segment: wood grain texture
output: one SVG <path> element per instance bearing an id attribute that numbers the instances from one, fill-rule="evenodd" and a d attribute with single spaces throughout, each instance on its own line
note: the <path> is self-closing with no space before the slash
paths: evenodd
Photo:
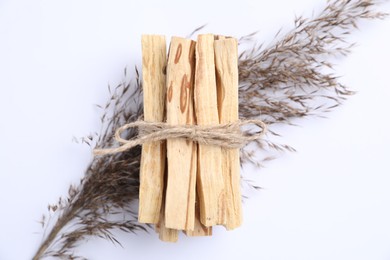
<path id="1" fill-rule="evenodd" d="M 164 190 L 164 194 L 162 202 L 162 206 L 159 218 L 159 222 L 156 225 L 156 232 L 160 235 L 158 236 L 161 241 L 167 242 L 171 242 L 176 243 L 179 239 L 179 231 L 175 229 L 168 228 L 165 224 L 165 202 L 166 190 Z M 163 186 L 166 187 L 166 186 L 167 185 Z"/>
<path id="2" fill-rule="evenodd" d="M 161 223 L 158 229 L 159 237 L 160 240 L 166 242 L 176 242 L 178 241 L 178 237 L 179 231 L 174 229 L 167 228 L 164 223 L 165 219 L 164 215 L 162 215 L 161 219 Z"/>
<path id="3" fill-rule="evenodd" d="M 165 203 L 165 226 L 169 228 L 181 230 L 193 230 L 195 221 L 195 194 L 197 159 L 197 145 L 191 141 L 183 139 L 169 139 L 167 143 L 168 174 Z M 166 105 L 167 109 L 167 123 L 174 125 L 195 125 L 195 120 L 193 102 L 193 97 L 195 66 L 195 42 L 188 39 L 173 37 L 171 41 L 167 67 L 167 86 L 168 88 Z"/>
<path id="4" fill-rule="evenodd" d="M 164 174 L 164 187 L 162 199 L 161 214 L 160 212 L 159 220 L 157 224 L 155 224 L 155 231 L 159 234 L 159 238 L 161 241 L 168 242 L 177 242 L 178 240 L 179 230 L 168 228 L 166 227 L 165 222 L 165 202 L 166 194 L 167 180 L 168 176 Z M 165 170 L 167 173 L 167 164 L 164 165 L 166 165 Z"/>
<path id="5" fill-rule="evenodd" d="M 143 82 L 144 104 L 144 121 L 163 122 L 164 116 L 166 89 L 166 78 L 164 70 L 166 66 L 166 43 L 165 36 L 153 35 L 142 35 L 142 70 Z M 163 189 L 166 152 L 165 142 L 153 142 L 142 145 L 142 152 L 140 170 L 139 212 L 138 217 L 139 222 L 144 223 L 158 223 L 160 217 Z"/>
<path id="6" fill-rule="evenodd" d="M 235 122 L 239 119 L 238 108 L 238 61 L 237 40 L 233 38 L 228 38 L 220 37 L 214 43 L 215 58 L 217 85 L 218 108 L 219 114 L 219 120 L 221 124 L 225 124 Z M 226 196 L 226 222 L 225 227 L 229 230 L 239 227 L 242 223 L 242 206 L 240 186 L 240 172 L 239 149 L 226 149 L 222 148 L 222 171 L 224 176 Z"/>
<path id="7" fill-rule="evenodd" d="M 207 227 L 202 224 L 200 220 L 200 215 L 199 200 L 198 198 L 196 203 L 195 210 L 195 220 L 194 229 L 192 230 L 185 230 L 184 232 L 187 236 L 191 237 L 206 236 L 212 236 L 212 227 Z"/>
<path id="8" fill-rule="evenodd" d="M 220 147 L 207 145 L 198 145 L 198 165 L 197 188 L 199 196 L 200 212 L 200 220 L 207 227 L 220 224 L 225 224 L 225 199 L 224 182 L 222 172 L 221 161 L 222 155 Z M 214 125 L 219 124 L 218 108 L 217 103 L 217 92 L 215 72 L 214 53 L 214 36 L 210 34 L 206 35 L 199 35 L 196 47 L 196 63 L 195 86 L 195 106 L 197 122 L 198 125 Z"/>
<path id="9" fill-rule="evenodd" d="M 155 228 L 157 233 L 159 234 L 159 238 L 161 241 L 168 242 L 176 242 L 178 241 L 178 237 L 179 231 L 175 229 L 173 229 L 166 227 L 165 222 L 166 219 L 165 218 L 165 194 L 164 192 L 164 197 L 162 203 L 162 207 L 159 222 L 157 223 Z"/>

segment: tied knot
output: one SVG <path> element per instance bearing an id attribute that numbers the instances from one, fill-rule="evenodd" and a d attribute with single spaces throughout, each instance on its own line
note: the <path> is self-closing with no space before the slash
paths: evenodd
<path id="1" fill-rule="evenodd" d="M 216 146 L 229 149 L 241 148 L 250 142 L 259 139 L 264 136 L 267 128 L 266 124 L 262 121 L 253 119 L 251 120 L 240 120 L 232 123 L 213 125 L 171 125 L 167 123 L 159 122 L 149 122 L 139 120 L 122 126 L 116 130 L 114 138 L 120 145 L 119 147 L 103 149 L 94 149 L 94 155 L 101 155 L 114 154 L 126 151 L 138 145 L 141 145 L 148 142 L 156 142 L 171 139 L 175 139 L 180 138 L 190 140 L 202 144 Z M 138 136 L 128 140 L 121 137 L 121 134 L 129 128 L 138 128 Z M 240 127 L 250 125 L 255 125 L 259 130 L 255 132 L 248 130 L 242 131 Z"/>

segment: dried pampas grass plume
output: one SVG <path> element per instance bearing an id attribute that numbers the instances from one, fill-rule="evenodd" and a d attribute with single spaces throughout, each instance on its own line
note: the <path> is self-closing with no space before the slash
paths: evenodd
<path id="1" fill-rule="evenodd" d="M 269 46 L 257 45 L 256 34 L 245 36 L 240 39 L 240 43 L 250 43 L 252 47 L 243 51 L 239 58 L 240 87 L 239 92 L 240 106 L 239 110 L 241 118 L 259 118 L 268 124 L 270 133 L 267 138 L 257 142 L 256 151 L 250 148 L 242 149 L 241 158 L 243 163 L 254 163 L 259 166 L 270 157 L 273 151 L 294 150 L 290 146 L 278 144 L 272 141 L 272 136 L 277 135 L 273 130 L 272 126 L 290 124 L 293 119 L 322 114 L 331 110 L 340 105 L 345 98 L 354 93 L 337 81 L 336 75 L 331 72 L 334 64 L 329 62 L 330 58 L 348 54 L 353 44 L 349 43 L 347 37 L 356 28 L 359 21 L 366 19 L 382 19 L 387 15 L 375 10 L 379 2 L 374 0 L 332 0 L 327 2 L 324 9 L 311 18 L 297 17 L 292 30 L 283 35 L 279 32 Z M 107 239 L 114 243 L 121 244 L 113 235 L 112 230 L 120 230 L 133 233 L 146 230 L 146 226 L 138 225 L 133 203 L 138 199 L 140 151 L 140 147 L 135 147 L 126 152 L 93 159 L 79 185 L 70 187 L 68 197 L 48 206 L 50 218 L 43 216 L 41 223 L 47 232 L 33 259 L 35 260 L 50 256 L 69 259 L 84 259 L 74 254 L 74 250 L 78 243 L 89 236 L 95 236 Z M 111 96 L 109 102 L 103 107 L 102 128 L 100 135 L 86 137 L 83 141 L 93 148 L 104 148 L 113 146 L 114 131 L 125 123 L 133 122 L 142 115 L 142 89 L 137 69 L 134 80 L 125 80 L 113 90 L 109 89 Z M 137 134 L 133 129 L 124 133 L 123 137 L 128 139 Z M 262 153 L 261 159 L 254 154 Z"/>

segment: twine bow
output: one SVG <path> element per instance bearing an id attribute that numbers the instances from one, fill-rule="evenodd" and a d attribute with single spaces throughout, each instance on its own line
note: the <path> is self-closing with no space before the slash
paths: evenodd
<path id="1" fill-rule="evenodd" d="M 121 146 L 114 148 L 94 149 L 94 155 L 101 155 L 114 154 L 126 151 L 138 145 L 141 145 L 148 142 L 155 142 L 170 139 L 182 138 L 196 142 L 200 144 L 213 145 L 229 149 L 240 148 L 252 141 L 259 139 L 264 136 L 267 128 L 266 124 L 262 121 L 253 119 L 251 120 L 239 120 L 233 123 L 206 126 L 196 125 L 171 125 L 167 123 L 157 122 L 149 122 L 139 120 L 122 126 L 116 130 L 114 138 Z M 136 137 L 128 140 L 122 138 L 121 135 L 126 129 L 139 127 L 139 132 Z M 262 130 L 253 133 L 249 131 L 241 131 L 240 126 L 254 125 Z"/>

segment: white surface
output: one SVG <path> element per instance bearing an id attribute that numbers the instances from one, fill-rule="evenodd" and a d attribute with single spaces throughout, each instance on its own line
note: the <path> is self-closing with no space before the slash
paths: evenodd
<path id="1" fill-rule="evenodd" d="M 30 259 L 37 248 L 42 236 L 38 221 L 49 203 L 66 194 L 69 184 L 78 182 L 91 158 L 89 147 L 72 143 L 72 138 L 86 135 L 99 128 L 98 111 L 93 105 L 104 103 L 108 96 L 107 83 L 117 84 L 121 79 L 124 66 L 132 69 L 135 64 L 140 64 L 140 34 L 147 33 L 186 36 L 196 27 L 208 23 L 208 28 L 203 31 L 240 36 L 260 29 L 260 40 L 269 40 L 281 26 L 291 26 L 295 14 L 310 13 L 322 5 L 324 1 L 313 2 L 308 0 L 290 1 L 285 0 L 263 1 L 246 0 L 234 1 L 195 1 L 191 3 L 177 0 L 153 1 L 100 1 L 52 0 L 22 1 L 0 0 L 0 7 L 0 202 L 0 260 Z M 197 259 L 330 260 L 358 259 L 390 260 L 390 168 L 389 164 L 390 130 L 389 122 L 390 100 L 389 73 L 390 20 L 373 22 L 365 22 L 352 38 L 360 43 L 349 58 L 341 60 L 337 71 L 344 76 L 341 81 L 359 92 L 341 107 L 328 115 L 328 119 L 313 118 L 299 121 L 300 127 L 287 127 L 282 130 L 284 142 L 297 148 L 298 153 L 284 155 L 262 169 L 247 175 L 265 189 L 252 194 L 244 204 L 245 224 L 235 231 L 226 232 L 221 228 L 215 230 L 213 237 L 189 239 L 182 236 L 177 244 L 160 243 L 155 234 L 117 234 L 125 249 L 103 240 L 93 239 L 79 248 L 79 252 L 91 259 Z"/>

